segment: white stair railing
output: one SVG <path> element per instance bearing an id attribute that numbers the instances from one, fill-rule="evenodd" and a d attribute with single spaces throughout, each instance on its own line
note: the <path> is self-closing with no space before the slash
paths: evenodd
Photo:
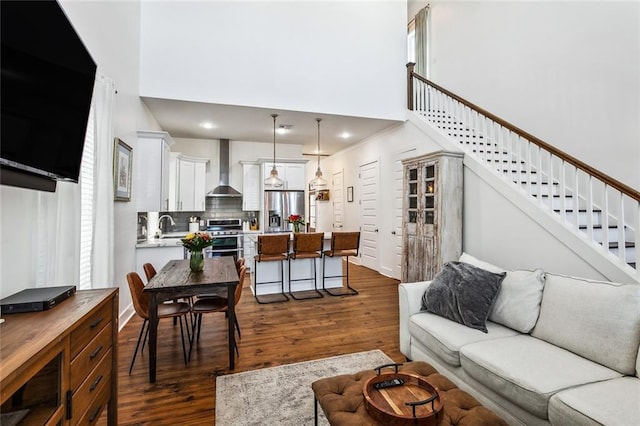
<path id="1" fill-rule="evenodd" d="M 631 268 L 631 273 L 640 278 L 640 206 L 640 192 L 612 178 L 481 108 L 467 101 L 413 72 L 413 64 L 408 64 L 408 107 L 455 139 L 466 153 L 477 158 L 487 167 L 501 174 L 504 179 L 517 186 L 548 212 L 583 237 L 605 256 L 609 256 L 623 268 Z"/>

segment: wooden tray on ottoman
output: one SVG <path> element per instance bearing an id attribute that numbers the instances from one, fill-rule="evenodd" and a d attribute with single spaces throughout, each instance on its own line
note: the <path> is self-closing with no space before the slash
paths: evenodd
<path id="1" fill-rule="evenodd" d="M 363 391 L 367 410 L 372 417 L 383 424 L 392 426 L 409 425 L 425 425 L 432 426 L 437 424 L 438 414 L 444 406 L 438 390 L 422 377 L 408 373 L 397 372 L 395 373 L 383 373 L 369 379 L 364 384 Z M 397 386 L 380 389 L 375 388 L 375 383 L 396 379 L 404 380 L 404 384 Z"/>

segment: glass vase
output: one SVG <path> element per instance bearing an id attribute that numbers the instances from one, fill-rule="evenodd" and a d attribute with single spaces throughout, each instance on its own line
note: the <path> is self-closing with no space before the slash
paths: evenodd
<path id="1" fill-rule="evenodd" d="M 300 224 L 294 222 L 293 225 L 293 232 L 295 233 L 299 233 L 300 231 Z"/>
<path id="2" fill-rule="evenodd" d="M 201 250 L 190 251 L 190 267 L 191 271 L 195 272 L 199 272 L 203 270 L 204 264 L 204 258 L 203 251 Z"/>

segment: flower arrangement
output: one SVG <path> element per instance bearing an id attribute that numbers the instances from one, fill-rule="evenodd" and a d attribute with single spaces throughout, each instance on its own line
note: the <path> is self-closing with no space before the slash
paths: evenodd
<path id="1" fill-rule="evenodd" d="M 288 218 L 288 222 L 292 224 L 293 226 L 293 231 L 296 232 L 300 232 L 300 226 L 305 224 L 304 218 L 299 215 L 290 215 Z"/>
<path id="2" fill-rule="evenodd" d="M 195 232 L 197 233 L 189 233 L 185 238 L 181 240 L 184 247 L 191 251 L 200 251 L 205 248 L 210 246 L 214 243 L 211 237 L 208 233 Z"/>

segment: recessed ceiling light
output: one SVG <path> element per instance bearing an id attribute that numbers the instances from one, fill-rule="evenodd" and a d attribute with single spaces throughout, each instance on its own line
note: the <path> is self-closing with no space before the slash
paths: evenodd
<path id="1" fill-rule="evenodd" d="M 292 125 L 282 124 L 281 126 L 280 124 L 276 130 L 276 132 L 279 134 L 285 134 L 289 132 L 289 131 L 292 127 Z"/>
<path id="2" fill-rule="evenodd" d="M 342 138 L 346 139 L 351 137 L 351 134 L 345 131 L 346 132 L 342 132 L 339 136 Z"/>
<path id="3" fill-rule="evenodd" d="M 206 129 L 211 129 L 215 127 L 213 123 L 209 122 L 203 122 L 199 125 L 202 127 Z"/>

